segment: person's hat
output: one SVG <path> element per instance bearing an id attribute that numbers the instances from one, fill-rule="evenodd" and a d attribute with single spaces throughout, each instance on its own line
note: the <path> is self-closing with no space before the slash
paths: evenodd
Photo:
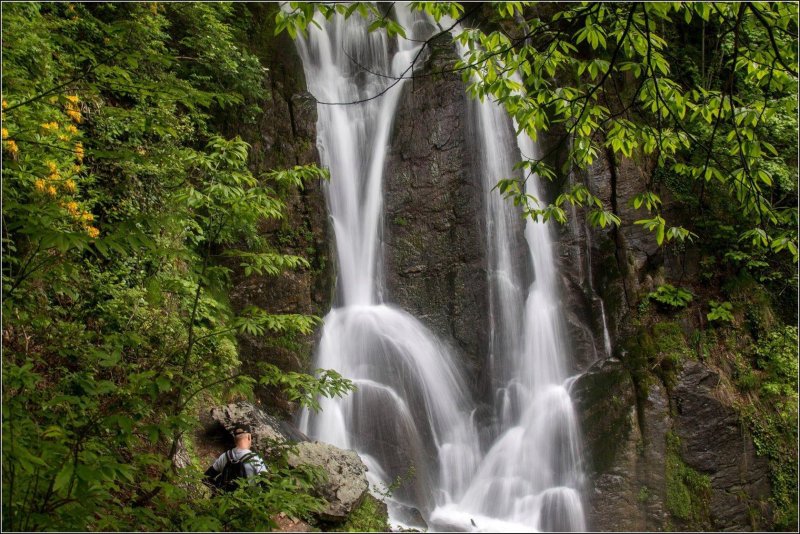
<path id="1" fill-rule="evenodd" d="M 235 425 L 232 432 L 233 435 L 236 436 L 247 433 L 251 433 L 251 429 L 249 425 L 245 423 L 242 423 Z"/>

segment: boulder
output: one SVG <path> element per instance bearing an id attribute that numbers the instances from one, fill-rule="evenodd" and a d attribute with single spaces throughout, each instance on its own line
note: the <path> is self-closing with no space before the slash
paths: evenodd
<path id="1" fill-rule="evenodd" d="M 307 441 L 309 438 L 289 423 L 272 416 L 256 405 L 245 401 L 238 402 L 212 408 L 203 422 L 207 435 L 226 432 L 231 433 L 235 424 L 245 423 L 251 426 L 253 441 L 253 449 L 269 454 L 271 448 L 278 444 L 282 444 L 292 441 Z"/>
<path id="2" fill-rule="evenodd" d="M 288 454 L 288 462 L 291 467 L 305 465 L 322 468 L 327 474 L 327 480 L 321 483 L 317 490 L 320 496 L 328 502 L 319 515 L 322 520 L 333 522 L 342 522 L 346 520 L 349 514 L 360 505 L 368 490 L 368 482 L 366 476 L 367 468 L 359 456 L 355 451 L 340 449 L 332 445 L 324 443 L 307 441 L 298 444 L 294 450 Z"/>

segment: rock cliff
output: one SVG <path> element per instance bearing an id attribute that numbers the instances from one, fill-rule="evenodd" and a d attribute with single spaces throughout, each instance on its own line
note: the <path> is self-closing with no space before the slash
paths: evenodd
<path id="1" fill-rule="evenodd" d="M 481 185 L 474 173 L 473 151 L 468 143 L 467 99 L 459 74 L 452 72 L 435 75 L 455 63 L 456 55 L 445 38 L 433 43 L 431 58 L 425 67 L 426 76 L 415 80 L 407 87 L 399 105 L 385 172 L 385 261 L 388 298 L 414 315 L 460 353 L 462 360 L 468 362 L 472 377 L 479 376 L 481 355 L 487 344 L 486 317 L 488 288 L 486 279 L 485 238 Z"/>

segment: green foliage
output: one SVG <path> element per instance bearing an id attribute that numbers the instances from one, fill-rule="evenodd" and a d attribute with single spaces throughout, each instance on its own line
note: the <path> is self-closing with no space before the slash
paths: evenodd
<path id="1" fill-rule="evenodd" d="M 391 530 L 388 521 L 388 515 L 385 504 L 380 501 L 368 493 L 362 502 L 348 517 L 346 522 L 332 530 L 334 532 L 388 532 Z"/>
<path id="2" fill-rule="evenodd" d="M 316 412 L 320 410 L 319 398 L 323 396 L 331 398 L 344 396 L 351 392 L 356 390 L 356 386 L 349 380 L 342 378 L 340 374 L 333 370 L 318 369 L 315 377 L 304 373 L 284 372 L 272 364 L 261 364 L 260 368 L 261 376 L 260 383 L 280 387 L 291 401 L 297 401 L 302 406 Z"/>
<path id="3" fill-rule="evenodd" d="M 796 326 L 786 326 L 780 329 L 769 332 L 765 338 L 759 341 L 755 348 L 755 355 L 757 367 L 765 373 L 761 394 L 770 399 L 787 428 L 797 425 L 798 403 L 798 330 Z"/>
<path id="4" fill-rule="evenodd" d="M 712 300 L 709 303 L 710 311 L 707 315 L 707 320 L 714 322 L 729 323 L 733 322 L 734 317 L 732 311 L 734 306 L 729 302 L 724 302 L 720 303 L 716 301 Z"/>
<path id="5" fill-rule="evenodd" d="M 288 338 L 310 333 L 319 318 L 249 308 L 236 315 L 226 297 L 234 267 L 248 274 L 276 274 L 309 266 L 305 259 L 276 251 L 260 234 L 261 223 L 285 216 L 281 194 L 328 173 L 315 167 L 297 167 L 256 177 L 247 169 L 248 147 L 241 139 L 225 139 L 214 132 L 213 115 L 222 111 L 249 116 L 264 93 L 262 63 L 236 42 L 231 23 L 236 14 L 231 4 L 85 3 L 19 3 L 3 7 L 3 280 L 3 528 L 9 530 L 150 530 L 266 528 L 270 514 L 282 511 L 303 515 L 317 504 L 306 492 L 310 477 L 277 465 L 265 482 L 265 492 L 223 498 L 228 516 L 206 501 L 196 470 L 176 468 L 176 453 L 198 422 L 193 415 L 199 399 L 224 400 L 249 395 L 259 379 L 288 389 L 290 396 L 313 407 L 312 395 L 344 395 L 352 385 L 335 373 L 283 375 L 274 368 L 262 379 L 240 373 L 236 334 L 276 332 Z"/>
<path id="6" fill-rule="evenodd" d="M 738 403 L 740 413 L 745 424 L 752 434 L 757 453 L 768 458 L 772 490 L 773 518 L 776 524 L 776 530 L 794 530 L 797 524 L 797 445 L 798 405 L 798 339 L 796 326 L 785 326 L 767 332 L 753 347 L 752 354 L 741 354 L 735 359 L 736 383 L 740 390 L 748 394 L 748 401 Z"/>
<path id="7" fill-rule="evenodd" d="M 657 287 L 655 291 L 648 293 L 647 298 L 655 301 L 661 304 L 674 308 L 683 308 L 693 301 L 693 294 L 682 288 L 677 288 L 669 284 L 663 284 Z"/>

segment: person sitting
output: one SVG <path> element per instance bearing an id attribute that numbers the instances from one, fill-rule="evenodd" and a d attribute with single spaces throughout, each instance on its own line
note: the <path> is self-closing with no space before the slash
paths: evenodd
<path id="1" fill-rule="evenodd" d="M 252 436 L 250 426 L 246 424 L 236 424 L 232 432 L 235 443 L 234 448 L 222 453 L 204 473 L 205 481 L 210 486 L 227 492 L 235 490 L 238 486 L 237 480 L 241 478 L 250 478 L 267 470 L 263 460 L 258 454 L 250 450 L 252 443 Z"/>

